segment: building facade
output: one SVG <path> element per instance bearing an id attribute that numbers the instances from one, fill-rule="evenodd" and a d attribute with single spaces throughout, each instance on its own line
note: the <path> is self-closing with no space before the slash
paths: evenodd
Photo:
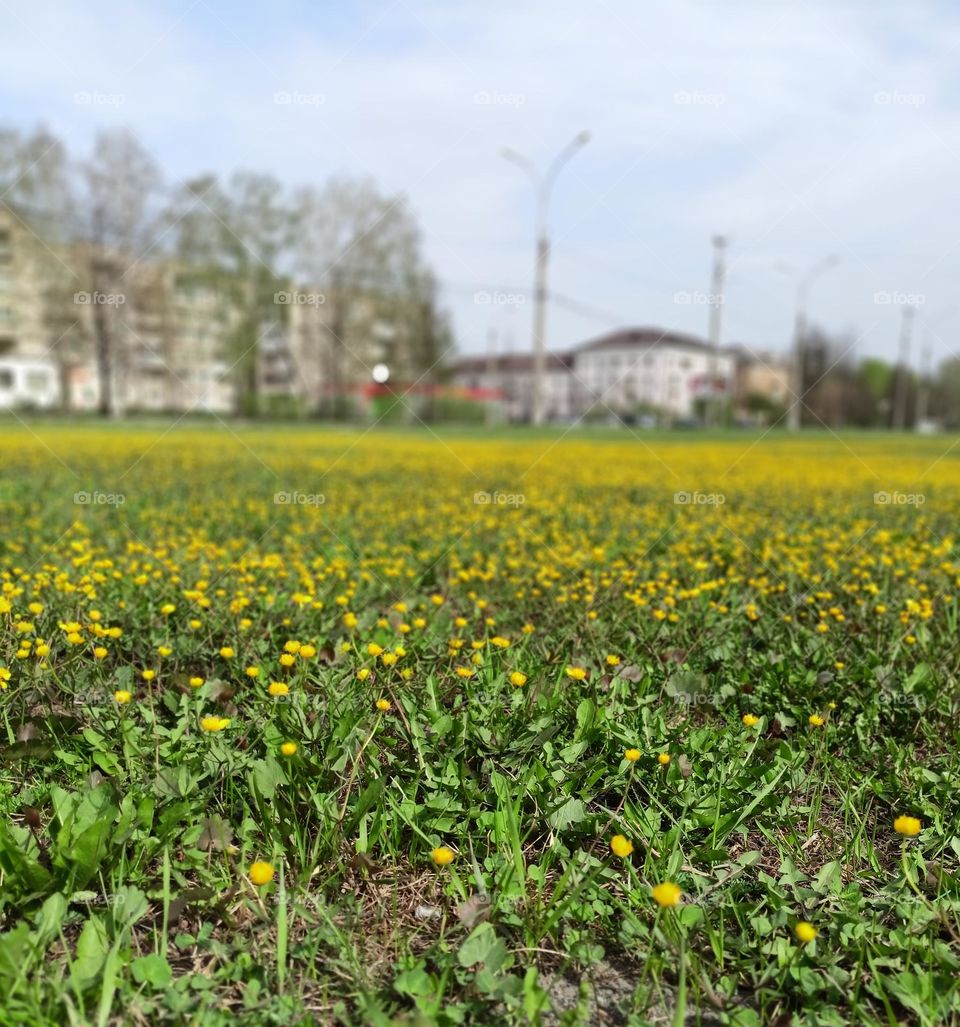
<path id="1" fill-rule="evenodd" d="M 546 420 L 563 423 L 581 419 L 624 421 L 647 420 L 664 423 L 697 418 L 707 401 L 732 396 L 735 366 L 734 354 L 724 349 L 715 353 L 709 345 L 695 337 L 653 328 L 619 330 L 589 341 L 564 354 L 549 354 L 544 384 Z M 499 357 L 463 357 L 454 367 L 454 383 L 468 389 L 492 390 L 501 398 L 506 418 L 519 423 L 532 419 L 533 359 L 532 354 L 514 354 Z"/>

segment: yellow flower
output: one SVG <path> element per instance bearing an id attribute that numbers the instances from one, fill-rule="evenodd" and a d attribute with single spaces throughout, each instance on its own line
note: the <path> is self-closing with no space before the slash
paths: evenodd
<path id="1" fill-rule="evenodd" d="M 583 681 L 587 675 L 587 671 L 583 668 L 576 666 L 568 666 L 565 672 L 568 677 L 576 681 Z"/>
<path id="2" fill-rule="evenodd" d="M 383 651 L 382 647 L 375 643 L 370 643 L 367 647 L 367 653 L 371 656 L 376 657 L 380 655 Z"/>
<path id="3" fill-rule="evenodd" d="M 172 654 L 172 649 L 167 646 L 159 646 L 157 652 L 162 657 L 166 657 Z"/>
<path id="4" fill-rule="evenodd" d="M 249 878 L 255 886 L 260 887 L 267 885 L 271 882 L 275 874 L 274 868 L 270 863 L 262 861 L 256 861 L 250 867 L 248 873 Z"/>
<path id="5" fill-rule="evenodd" d="M 201 687 L 204 683 L 204 678 L 197 676 L 193 676 L 189 678 L 189 683 L 190 687 L 195 688 Z"/>
<path id="6" fill-rule="evenodd" d="M 799 941 L 804 944 L 811 942 L 817 937 L 818 933 L 816 929 L 811 923 L 804 921 L 799 921 L 794 928 L 794 933 Z"/>
<path id="7" fill-rule="evenodd" d="M 639 760 L 642 754 L 640 750 L 635 748 L 630 748 L 624 751 L 624 758 L 630 762 L 635 762 Z"/>
<path id="8" fill-rule="evenodd" d="M 494 636 L 490 641 L 495 646 L 499 648 L 506 648 L 510 646 L 510 640 L 501 636 Z"/>
<path id="9" fill-rule="evenodd" d="M 808 722 L 811 726 L 818 727 L 822 726 L 826 722 L 822 716 L 815 714 L 811 714 L 808 718 Z"/>
<path id="10" fill-rule="evenodd" d="M 156 675 L 155 671 L 147 669 L 142 671 L 142 676 L 145 681 L 153 681 Z"/>
<path id="11" fill-rule="evenodd" d="M 617 834 L 611 839 L 610 848 L 615 855 L 621 858 L 627 858 L 633 851 L 633 843 L 623 835 Z"/>
<path id="12" fill-rule="evenodd" d="M 281 754 L 287 757 L 292 757 L 297 753 L 298 749 L 297 743 L 292 741 L 288 741 L 281 744 L 280 749 Z"/>
<path id="13" fill-rule="evenodd" d="M 519 671 L 513 671 L 509 676 L 509 680 L 512 685 L 516 687 L 522 687 L 527 681 L 527 675 Z"/>
<path id="14" fill-rule="evenodd" d="M 312 645 L 302 645 L 299 651 L 299 656 L 304 659 L 309 659 L 316 655 L 316 648 Z"/>
<path id="15" fill-rule="evenodd" d="M 11 678 L 11 672 L 8 668 L 0 666 L 0 689 L 4 689 L 7 688 L 7 684 Z"/>
<path id="16" fill-rule="evenodd" d="M 621 658 L 616 655 L 610 654 L 605 657 L 607 665 L 613 667 L 618 666 L 621 662 Z"/>
<path id="17" fill-rule="evenodd" d="M 46 643 L 39 643 L 35 648 L 35 652 L 38 657 L 44 657 L 49 654 L 50 648 Z"/>
<path id="18" fill-rule="evenodd" d="M 230 659 L 234 657 L 235 653 L 234 649 L 229 646 L 223 646 L 219 651 L 221 657 L 225 659 Z"/>
<path id="19" fill-rule="evenodd" d="M 451 849 L 445 846 L 440 846 L 432 850 L 431 854 L 431 858 L 434 864 L 438 866 L 446 866 L 453 862 L 455 854 Z"/>
<path id="20" fill-rule="evenodd" d="M 257 678 L 260 674 L 260 668 L 256 666 L 249 666 L 244 670 L 247 677 L 253 678 Z"/>
<path id="21" fill-rule="evenodd" d="M 174 604 L 168 603 L 161 606 L 161 613 L 165 615 L 172 614 L 176 608 Z"/>
<path id="22" fill-rule="evenodd" d="M 671 758 L 668 753 L 665 752 L 658 755 L 658 763 L 662 766 L 666 766 L 670 764 Z"/>
<path id="23" fill-rule="evenodd" d="M 301 642 L 294 640 L 288 640 L 284 645 L 284 651 L 294 655 L 301 649 Z"/>
<path id="24" fill-rule="evenodd" d="M 461 666 L 456 668 L 456 674 L 462 678 L 467 678 L 471 677 L 474 673 L 473 668 Z"/>
<path id="25" fill-rule="evenodd" d="M 280 655 L 279 660 L 280 664 L 285 667 L 291 667 L 295 662 L 295 656 L 288 653 L 284 653 Z"/>
<path id="26" fill-rule="evenodd" d="M 101 660 L 105 659 L 108 654 L 108 650 L 105 647 L 100 646 L 93 648 L 94 655 L 97 660 Z"/>
<path id="27" fill-rule="evenodd" d="M 759 723 L 759 716 L 748 713 L 743 715 L 742 720 L 743 724 L 748 727 L 752 727 Z"/>
<path id="28" fill-rule="evenodd" d="M 118 690 L 114 692 L 114 699 L 118 704 L 122 705 L 130 702 L 132 698 L 132 692 L 125 690 Z"/>
<path id="29" fill-rule="evenodd" d="M 922 828 L 921 821 L 917 818 L 906 815 L 901 815 L 894 820 L 894 830 L 900 834 L 909 837 L 913 837 L 919 834 Z"/>
<path id="30" fill-rule="evenodd" d="M 268 693 L 274 697 L 280 697 L 288 695 L 289 691 L 289 687 L 286 683 L 273 681 L 268 685 Z"/>
<path id="31" fill-rule="evenodd" d="M 362 668 L 357 671 L 356 677 L 361 681 L 365 681 L 369 677 L 370 673 L 370 668 Z"/>
<path id="32" fill-rule="evenodd" d="M 224 730 L 230 723 L 230 719 L 213 715 L 207 716 L 201 719 L 200 725 L 203 730 L 207 732 L 218 732 Z"/>
<path id="33" fill-rule="evenodd" d="M 390 710 L 391 706 L 390 702 L 386 698 L 381 698 L 376 701 L 376 708 L 382 712 L 386 712 Z"/>
<path id="34" fill-rule="evenodd" d="M 651 895 L 655 902 L 662 908 L 669 908 L 678 905 L 682 897 L 682 889 L 676 884 L 669 881 L 665 881 L 653 887 L 651 891 Z"/>

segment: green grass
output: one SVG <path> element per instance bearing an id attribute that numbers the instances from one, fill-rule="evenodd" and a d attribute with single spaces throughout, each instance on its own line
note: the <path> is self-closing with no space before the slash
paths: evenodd
<path id="1" fill-rule="evenodd" d="M 511 1024 L 960 1025 L 960 647 L 956 643 L 960 565 L 954 554 L 960 482 L 949 440 L 872 438 L 642 437 L 651 450 L 622 435 L 563 441 L 560 433 L 349 434 L 301 429 L 173 430 L 34 425 L 0 438 L 0 667 L 10 670 L 0 701 L 0 1024 Z M 720 507 L 676 506 L 671 495 L 684 488 L 724 494 Z M 659 909 L 651 889 L 668 880 L 683 889 L 681 904 Z M 475 505 L 478 490 L 524 495 L 517 506 Z M 922 504 L 875 506 L 876 490 L 924 496 Z M 324 495 L 322 504 L 276 505 L 280 490 Z M 892 827 L 901 814 L 921 819 L 920 835 L 904 839 Z M 247 873 L 256 860 L 276 868 L 271 882 L 255 887 Z M 123 503 L 74 504 L 82 491 L 123 496 Z M 281 663 L 289 639 L 317 650 Z M 230 719 L 224 731 L 203 731 L 205 715 Z M 625 859 L 610 850 L 615 834 L 633 844 Z M 809 944 L 794 934 L 802 920 L 819 932 Z M 430 859 L 440 845 L 456 854 L 448 867 Z M 285 682 L 288 695 L 270 695 L 268 681 Z"/>

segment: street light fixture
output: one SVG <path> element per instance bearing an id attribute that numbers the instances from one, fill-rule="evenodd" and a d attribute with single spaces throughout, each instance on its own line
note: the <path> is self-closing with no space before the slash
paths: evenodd
<path id="1" fill-rule="evenodd" d="M 510 148 L 501 149 L 501 155 L 507 160 L 521 168 L 531 179 L 536 190 L 537 202 L 535 229 L 536 236 L 533 337 L 534 365 L 532 396 L 532 421 L 535 426 L 544 422 L 544 381 L 546 360 L 545 335 L 547 284 L 549 257 L 548 212 L 549 200 L 554 183 L 561 169 L 590 139 L 588 131 L 582 131 L 555 157 L 544 173 L 530 160 L 522 154 Z"/>

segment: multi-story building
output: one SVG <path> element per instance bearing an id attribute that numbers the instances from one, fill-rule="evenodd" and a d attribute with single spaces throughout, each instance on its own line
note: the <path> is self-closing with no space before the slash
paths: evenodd
<path id="1" fill-rule="evenodd" d="M 493 357 L 464 357 L 454 367 L 454 384 L 472 390 L 482 390 L 490 396 L 496 396 L 504 418 L 511 421 L 524 422 L 531 419 L 534 364 L 533 354 L 504 354 Z M 547 421 L 561 422 L 570 420 L 578 414 L 574 404 L 575 384 L 570 354 L 550 353 L 546 355 L 544 382 L 544 410 Z"/>
<path id="2" fill-rule="evenodd" d="M 708 344 L 694 337 L 653 328 L 639 328 L 613 332 L 580 345 L 566 354 L 549 354 L 544 384 L 546 420 L 562 421 L 585 417 L 628 420 L 646 416 L 666 422 L 697 417 L 706 400 L 730 396 L 733 387 L 734 357 L 725 349 L 715 353 Z M 533 355 L 517 354 L 493 358 L 465 357 L 454 368 L 454 383 L 472 389 L 498 390 L 503 402 L 508 420 L 528 421 L 532 414 Z"/>
<path id="3" fill-rule="evenodd" d="M 783 355 L 764 352 L 755 352 L 739 346 L 736 351 L 734 398 L 737 414 L 741 419 L 762 422 L 768 421 L 780 411 L 786 410 L 790 405 L 792 398 L 791 383 L 793 372 L 790 360 Z"/>

